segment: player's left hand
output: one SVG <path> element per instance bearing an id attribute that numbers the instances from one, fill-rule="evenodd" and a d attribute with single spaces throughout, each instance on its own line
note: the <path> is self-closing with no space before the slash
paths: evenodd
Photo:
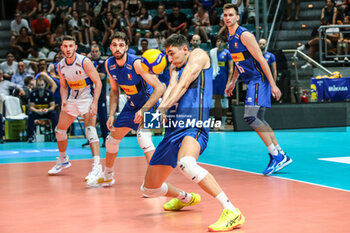
<path id="1" fill-rule="evenodd" d="M 143 111 L 141 108 L 140 110 L 136 112 L 134 120 L 135 125 L 136 124 L 142 124 L 143 120 Z"/>
<path id="2" fill-rule="evenodd" d="M 271 93 L 274 98 L 278 101 L 279 100 L 281 96 L 281 92 L 279 88 L 275 85 L 276 86 L 271 86 Z"/>
<path id="3" fill-rule="evenodd" d="M 94 103 L 93 102 L 90 106 L 89 110 L 89 114 L 92 116 L 95 116 L 97 113 L 97 102 L 96 104 Z"/>

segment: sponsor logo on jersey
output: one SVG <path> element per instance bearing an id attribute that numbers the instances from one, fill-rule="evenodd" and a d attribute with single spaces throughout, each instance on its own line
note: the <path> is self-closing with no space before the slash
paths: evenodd
<path id="1" fill-rule="evenodd" d="M 126 67 L 127 69 L 132 70 L 132 66 L 129 64 L 127 64 Z"/>
<path id="2" fill-rule="evenodd" d="M 112 70 L 116 69 L 116 64 L 110 66 L 110 70 Z"/>

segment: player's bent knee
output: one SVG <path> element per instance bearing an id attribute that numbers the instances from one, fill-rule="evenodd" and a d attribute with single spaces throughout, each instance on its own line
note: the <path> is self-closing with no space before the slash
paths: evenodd
<path id="1" fill-rule="evenodd" d="M 90 144 L 94 142 L 99 142 L 98 136 L 97 133 L 96 128 L 92 126 L 87 126 L 85 129 L 86 136 Z"/>
<path id="2" fill-rule="evenodd" d="M 154 144 L 153 144 L 151 136 L 152 136 L 152 132 L 151 131 L 139 130 L 137 132 L 137 138 L 139 145 L 144 152 L 145 153 L 150 151 L 155 150 Z"/>
<path id="3" fill-rule="evenodd" d="M 57 141 L 65 141 L 67 138 L 67 131 L 65 130 L 58 129 L 56 126 L 55 131 Z"/>
<path id="4" fill-rule="evenodd" d="M 260 127 L 263 123 L 260 119 L 255 116 L 251 115 L 249 115 L 245 114 L 244 116 L 244 120 L 246 121 L 248 125 L 254 129 L 256 129 Z"/>
<path id="5" fill-rule="evenodd" d="M 140 188 L 145 197 L 157 197 L 166 195 L 168 191 L 168 187 L 166 183 L 163 182 L 160 188 L 150 189 L 152 188 L 146 188 L 143 183 Z"/>
<path id="6" fill-rule="evenodd" d="M 111 153 L 113 154 L 117 153 L 119 149 L 119 145 L 121 141 L 122 140 L 118 140 L 114 138 L 110 135 L 108 135 L 106 139 L 106 149 L 107 153 Z"/>
<path id="7" fill-rule="evenodd" d="M 180 169 L 183 174 L 191 180 L 197 183 L 201 182 L 206 176 L 208 173 L 208 171 L 197 164 L 196 160 L 194 157 L 190 156 L 185 156 L 182 158 L 177 162 Z"/>

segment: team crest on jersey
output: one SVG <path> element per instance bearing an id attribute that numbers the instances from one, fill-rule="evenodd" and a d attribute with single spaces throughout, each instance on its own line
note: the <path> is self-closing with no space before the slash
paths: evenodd
<path id="1" fill-rule="evenodd" d="M 130 74 L 128 74 L 128 80 L 132 81 L 130 80 L 132 80 L 132 75 Z"/>
<path id="2" fill-rule="evenodd" d="M 239 39 L 239 34 L 236 34 L 235 37 L 237 39 Z"/>
<path id="3" fill-rule="evenodd" d="M 82 66 L 78 63 L 75 64 L 79 67 L 80 67 Z"/>
<path id="4" fill-rule="evenodd" d="M 110 70 L 112 70 L 116 69 L 116 64 L 110 66 Z"/>
<path id="5" fill-rule="evenodd" d="M 236 41 L 234 44 L 235 49 L 236 48 L 238 48 L 238 43 Z"/>
<path id="6" fill-rule="evenodd" d="M 126 67 L 127 69 L 132 70 L 132 66 L 129 64 L 127 64 Z"/>

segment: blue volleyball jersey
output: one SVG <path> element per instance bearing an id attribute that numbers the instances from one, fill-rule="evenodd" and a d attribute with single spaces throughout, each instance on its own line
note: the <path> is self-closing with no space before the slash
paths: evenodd
<path id="1" fill-rule="evenodd" d="M 226 49 L 222 50 L 224 51 L 217 51 L 217 55 L 218 61 L 219 71 L 218 76 L 222 76 L 227 78 L 229 70 L 228 62 L 232 60 L 232 58 L 229 51 Z"/>
<path id="2" fill-rule="evenodd" d="M 272 63 L 276 62 L 276 60 L 274 54 L 270 53 L 271 52 L 267 52 L 263 54 L 263 55 L 271 70 L 272 72 Z M 260 65 L 259 66 L 260 68 Z"/>
<path id="3" fill-rule="evenodd" d="M 137 108 L 141 108 L 145 104 L 149 97 L 153 92 L 153 88 L 139 75 L 135 71 L 133 66 L 135 61 L 140 58 L 137 55 L 127 54 L 127 59 L 123 67 L 119 67 L 114 57 L 108 58 L 107 63 L 107 70 L 110 79 L 114 79 L 118 84 L 122 88 L 126 94 L 128 99 L 127 106 L 132 109 Z"/>
<path id="4" fill-rule="evenodd" d="M 166 129 L 166 133 L 178 132 L 189 128 L 199 128 L 198 135 L 203 131 L 209 132 L 209 128 L 204 126 L 202 127 L 193 126 L 193 124 L 186 124 L 190 121 L 192 122 L 203 121 L 201 122 L 208 121 L 209 117 L 209 112 L 211 104 L 212 98 L 212 81 L 213 83 L 212 74 L 213 76 L 212 65 L 210 68 L 202 70 L 199 75 L 198 78 L 191 83 L 186 92 L 180 99 L 176 105 L 169 109 L 168 114 L 169 117 L 168 120 L 174 122 L 179 122 L 183 121 L 185 124 L 182 126 L 178 124 L 177 125 L 171 124 Z M 183 71 L 186 65 L 184 67 L 177 69 L 178 75 L 180 80 Z"/>
<path id="5" fill-rule="evenodd" d="M 234 35 L 229 35 L 228 38 L 229 50 L 235 66 L 239 73 L 243 81 L 248 84 L 249 83 L 263 82 L 267 81 L 263 72 L 259 64 L 253 57 L 248 50 L 243 44 L 240 39 L 243 32 L 248 31 L 246 28 L 239 26 L 236 31 Z"/>

